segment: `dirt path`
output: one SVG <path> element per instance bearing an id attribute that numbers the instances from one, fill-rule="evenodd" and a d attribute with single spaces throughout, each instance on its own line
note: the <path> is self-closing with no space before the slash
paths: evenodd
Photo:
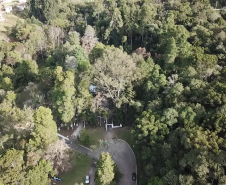
<path id="1" fill-rule="evenodd" d="M 114 133 L 113 129 L 109 129 L 109 130 L 104 133 L 106 133 L 104 137 L 104 140 L 109 140 L 113 138 L 114 136 L 115 138 L 115 131 Z"/>
<path id="2" fill-rule="evenodd" d="M 71 137 L 75 139 L 76 139 L 83 128 L 83 124 L 81 123 L 79 123 L 78 127 L 76 129 L 72 134 Z"/>

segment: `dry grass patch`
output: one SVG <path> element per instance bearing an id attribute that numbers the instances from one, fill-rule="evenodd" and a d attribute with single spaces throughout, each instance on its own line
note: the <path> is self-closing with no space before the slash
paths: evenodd
<path id="1" fill-rule="evenodd" d="M 2 15 L 5 20 L 6 21 L 0 21 L 0 40 L 7 40 L 8 31 L 14 26 L 15 26 L 18 20 L 24 21 L 25 20 L 21 18 L 16 15 L 12 14 L 14 13 L 11 13 L 7 14 L 2 14 Z"/>

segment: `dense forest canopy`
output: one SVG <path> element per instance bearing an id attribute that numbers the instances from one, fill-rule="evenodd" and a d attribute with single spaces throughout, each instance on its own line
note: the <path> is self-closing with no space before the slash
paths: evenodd
<path id="1" fill-rule="evenodd" d="M 177 185 L 226 185 L 226 23 L 226 12 L 222 10 L 214 10 L 223 8 L 226 4 L 224 0 L 135 0 L 95 0 L 90 2 L 45 0 L 30 0 L 29 9 L 25 11 L 27 18 L 25 22 L 18 22 L 9 32 L 10 41 L 0 41 L 0 48 L 0 152 L 0 184 L 45 184 L 50 181 L 48 176 L 65 170 L 66 164 L 56 165 L 53 157 L 58 153 L 50 149 L 59 146 L 57 138 L 57 128 L 56 124 L 67 127 L 72 123 L 77 113 L 80 120 L 89 122 L 93 126 L 97 125 L 96 118 L 97 114 L 105 116 L 111 111 L 115 120 L 129 126 L 133 126 L 133 133 L 139 145 L 142 169 L 139 173 L 141 185 L 165 185 L 170 184 Z M 98 93 L 94 95 L 88 90 L 91 84 L 96 85 Z M 65 160 L 64 164 L 68 161 L 59 155 L 58 160 Z"/>

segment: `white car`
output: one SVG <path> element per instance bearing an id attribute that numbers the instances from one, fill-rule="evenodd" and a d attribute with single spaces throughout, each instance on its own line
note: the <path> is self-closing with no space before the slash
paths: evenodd
<path id="1" fill-rule="evenodd" d="M 90 176 L 88 174 L 85 179 L 85 184 L 89 184 L 90 182 Z"/>

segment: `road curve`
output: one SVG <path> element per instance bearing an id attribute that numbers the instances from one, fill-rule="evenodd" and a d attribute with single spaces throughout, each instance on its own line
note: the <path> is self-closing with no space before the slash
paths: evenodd
<path id="1" fill-rule="evenodd" d="M 108 142 L 108 146 L 103 148 L 103 150 L 101 147 L 101 152 L 109 152 L 112 156 L 114 161 L 118 166 L 120 171 L 123 175 L 118 184 L 119 185 L 136 185 L 136 181 L 133 181 L 132 178 L 132 173 L 136 173 L 137 168 L 136 165 L 136 159 L 134 154 L 128 143 L 122 140 L 118 139 L 117 140 L 110 142 Z"/>
<path id="2" fill-rule="evenodd" d="M 136 167 L 136 159 L 134 154 L 128 143 L 124 141 L 119 139 L 114 140 L 109 140 L 106 145 L 101 147 L 100 149 L 96 151 L 92 151 L 80 145 L 79 145 L 68 139 L 65 139 L 66 138 L 59 135 L 57 136 L 61 139 L 64 139 L 67 145 L 73 149 L 86 155 L 90 157 L 96 162 L 99 158 L 101 153 L 104 152 L 109 152 L 112 157 L 114 161 L 118 166 L 120 171 L 123 175 L 118 184 L 119 185 L 136 185 L 136 181 L 132 181 L 132 173 L 136 173 L 137 168 Z"/>

